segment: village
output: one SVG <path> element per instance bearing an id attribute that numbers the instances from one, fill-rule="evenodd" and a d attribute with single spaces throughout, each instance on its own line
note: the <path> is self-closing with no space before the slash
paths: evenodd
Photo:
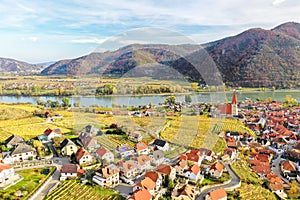
<path id="1" fill-rule="evenodd" d="M 15 170 L 19 167 L 33 167 L 37 165 L 56 166 L 59 180 L 49 191 L 49 196 L 64 180 L 77 179 L 84 184 L 90 183 L 114 190 L 125 198 L 134 200 L 171 199 L 177 200 L 184 199 L 194 200 L 195 199 L 218 200 L 233 199 L 233 191 L 241 186 L 243 180 L 236 171 L 230 166 L 237 162 L 242 162 L 261 178 L 266 187 L 280 199 L 288 199 L 287 191 L 293 190 L 294 184 L 299 189 L 300 175 L 300 107 L 296 106 L 285 107 L 281 102 L 271 101 L 267 102 L 259 101 L 255 102 L 249 101 L 238 102 L 234 92 L 231 103 L 211 107 L 210 114 L 212 118 L 232 118 L 241 121 L 256 134 L 254 135 L 242 132 L 220 131 L 217 135 L 224 140 L 226 145 L 220 153 L 208 148 L 187 148 L 185 152 L 172 158 L 166 157 L 166 153 L 172 148 L 171 142 L 160 138 L 156 138 L 147 143 L 143 141 L 143 136 L 138 132 L 125 133 L 117 124 L 111 124 L 107 126 L 106 130 L 97 128 L 89 124 L 78 133 L 78 137 L 70 138 L 65 138 L 60 130 L 47 128 L 38 138 L 37 142 L 26 141 L 18 135 L 11 135 L 5 142 L 5 148 L 2 148 L 0 170 L 0 188 L 4 189 L 16 183 L 21 178 Z M 113 150 L 99 144 L 98 140 L 104 134 L 117 134 L 122 135 L 127 138 Z M 146 117 L 144 112 L 133 112 L 134 117 Z M 180 113 L 180 106 L 174 105 L 175 109 Z"/>

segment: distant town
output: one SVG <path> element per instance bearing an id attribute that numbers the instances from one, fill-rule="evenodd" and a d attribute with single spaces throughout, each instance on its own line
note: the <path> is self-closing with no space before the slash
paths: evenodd
<path id="1" fill-rule="evenodd" d="M 70 136 L 64 134 L 60 128 L 45 128 L 43 132 L 34 138 L 25 139 L 20 135 L 13 134 L 3 140 L 1 147 L 0 188 L 5 192 L 0 192 L 3 199 L 57 199 L 61 196 L 68 194 L 74 198 L 79 197 L 98 196 L 92 192 L 94 186 L 104 190 L 98 194 L 105 194 L 111 192 L 111 199 L 132 199 L 136 200 L 167 199 L 245 199 L 253 195 L 260 199 L 278 199 L 299 198 L 300 166 L 300 139 L 299 135 L 300 111 L 297 101 L 290 96 L 286 97 L 284 102 L 276 102 L 269 98 L 264 101 L 253 101 L 249 98 L 238 103 L 235 91 L 230 103 L 214 105 L 183 103 L 176 103 L 172 96 L 166 99 L 164 106 L 169 110 L 166 114 L 170 116 L 181 115 L 182 110 L 188 107 L 196 108 L 196 115 L 207 115 L 211 120 L 218 119 L 227 119 L 239 121 L 245 126 L 245 132 L 221 130 L 215 133 L 216 137 L 224 143 L 221 149 L 201 147 L 197 148 L 190 146 L 175 143 L 162 137 L 156 133 L 150 133 L 150 138 L 145 139 L 145 133 L 138 130 L 126 132 L 126 126 L 120 126 L 116 123 L 107 124 L 98 129 L 96 124 L 87 124 L 84 128 Z M 42 169 L 36 172 L 46 175 L 34 191 L 28 191 L 20 189 L 8 195 L 5 191 L 16 186 L 23 181 L 24 177 L 18 172 L 32 169 Z M 153 118 L 159 115 L 152 104 L 139 108 L 134 111 L 96 111 L 101 115 L 109 116 L 127 115 L 134 119 Z M 38 117 L 45 119 L 47 124 L 52 124 L 64 118 L 64 114 L 54 114 L 47 109 L 44 113 L 40 113 Z M 252 191 L 243 191 L 248 187 L 259 187 L 260 193 L 246 194 Z M 73 193 L 73 188 L 77 188 L 79 193 Z M 183 151 L 176 149 L 183 146 Z M 110 199 L 103 195 L 102 199 Z"/>

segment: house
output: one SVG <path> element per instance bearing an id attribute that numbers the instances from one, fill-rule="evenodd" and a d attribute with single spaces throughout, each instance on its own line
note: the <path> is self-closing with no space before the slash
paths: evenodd
<path id="1" fill-rule="evenodd" d="M 44 135 L 47 136 L 48 140 L 50 140 L 55 137 L 59 137 L 63 135 L 62 134 L 61 130 L 57 128 L 58 129 L 53 130 L 49 128 L 48 128 L 44 131 Z"/>
<path id="2" fill-rule="evenodd" d="M 124 144 L 120 146 L 117 148 L 117 150 L 121 155 L 123 158 L 126 157 L 130 156 L 134 154 L 134 150 L 133 149 L 130 145 L 126 144 Z"/>
<path id="3" fill-rule="evenodd" d="M 212 150 L 205 148 L 200 148 L 199 151 L 199 153 L 198 153 L 200 157 L 201 160 L 206 160 L 210 162 L 212 161 L 215 154 Z"/>
<path id="4" fill-rule="evenodd" d="M 217 162 L 213 164 L 210 168 L 209 172 L 212 177 L 216 178 L 220 178 L 222 175 L 224 168 L 224 166 L 219 162 Z"/>
<path id="5" fill-rule="evenodd" d="M 76 145 L 69 139 L 67 138 L 63 140 L 60 145 L 61 153 L 64 156 L 71 156 L 71 155 L 76 153 L 78 150 L 77 145 Z"/>
<path id="6" fill-rule="evenodd" d="M 3 152 L 7 154 L 4 155 L 3 162 L 6 164 L 11 164 L 15 162 L 21 162 L 27 160 L 33 159 L 37 156 L 36 151 L 34 148 L 24 143 L 20 143 L 16 146 L 15 146 L 13 150 L 9 152 Z"/>
<path id="7" fill-rule="evenodd" d="M 195 200 L 196 196 L 197 195 L 195 186 L 194 186 L 187 184 L 179 184 L 177 185 L 176 185 L 171 194 L 171 196 L 172 200 Z"/>
<path id="8" fill-rule="evenodd" d="M 176 171 L 176 174 L 179 175 L 184 176 L 184 171 L 188 169 L 187 155 L 183 154 L 179 157 L 177 164 L 174 167 Z"/>
<path id="9" fill-rule="evenodd" d="M 76 178 L 79 174 L 83 174 L 84 172 L 85 171 L 79 168 L 81 167 L 77 164 L 66 164 L 62 165 L 60 173 L 60 180 L 66 180 L 72 178 Z"/>
<path id="10" fill-rule="evenodd" d="M 162 176 L 164 181 L 165 181 L 167 176 L 169 176 L 169 179 L 174 180 L 176 177 L 176 169 L 173 167 L 169 165 L 164 164 L 160 164 L 156 169 L 156 171 L 160 173 Z"/>
<path id="11" fill-rule="evenodd" d="M 8 148 L 12 148 L 20 143 L 24 143 L 25 142 L 23 138 L 19 136 L 15 135 L 11 135 L 10 137 L 5 140 L 6 147 Z"/>
<path id="12" fill-rule="evenodd" d="M 6 165 L 2 164 L 0 164 L 0 184 L 2 184 L 6 182 L 6 181 L 11 179 L 13 178 L 15 174 L 14 173 L 14 168 L 11 166 Z"/>
<path id="13" fill-rule="evenodd" d="M 144 189 L 146 189 L 151 193 L 149 194 L 153 195 L 161 188 L 162 182 L 162 177 L 159 173 L 150 171 L 145 174 L 145 178 L 140 182 L 133 187 L 133 192 Z"/>
<path id="14" fill-rule="evenodd" d="M 163 163 L 165 159 L 164 156 L 164 152 L 161 150 L 156 150 L 156 152 L 155 150 L 151 156 L 150 154 L 151 162 L 152 163 L 157 166 Z"/>
<path id="15" fill-rule="evenodd" d="M 206 195 L 205 200 L 227 200 L 227 194 L 224 188 L 219 188 L 221 189 L 217 189 L 212 191 L 208 194 Z"/>
<path id="16" fill-rule="evenodd" d="M 137 191 L 134 189 L 142 190 L 140 189 L 145 189 L 152 195 L 154 195 L 156 191 L 155 190 L 156 185 L 154 181 L 150 178 L 149 177 L 145 177 L 142 181 L 137 184 L 136 185 L 133 189 L 133 190 Z"/>
<path id="17" fill-rule="evenodd" d="M 102 133 L 102 131 L 100 129 L 96 128 L 95 127 L 91 125 L 88 125 L 81 131 L 88 134 L 90 134 L 90 136 L 94 136 L 101 135 Z"/>
<path id="18" fill-rule="evenodd" d="M 78 149 L 78 150 L 75 155 L 76 159 L 79 164 L 79 165 L 88 164 L 92 163 L 93 159 L 89 152 L 84 149 L 85 148 L 82 148 Z"/>
<path id="19" fill-rule="evenodd" d="M 197 165 L 195 164 L 193 165 L 187 169 L 184 173 L 184 176 L 189 179 L 196 182 L 196 181 L 200 180 L 200 184 L 202 182 L 204 178 L 200 173 L 200 167 Z"/>
<path id="20" fill-rule="evenodd" d="M 119 175 L 120 169 L 113 164 L 111 164 L 103 168 L 98 172 L 95 173 L 92 180 L 96 183 L 103 187 L 105 186 L 108 187 L 113 187 L 117 186 L 120 182 L 119 179 Z"/>
<path id="21" fill-rule="evenodd" d="M 99 147 L 96 151 L 95 154 L 96 158 L 98 158 L 102 160 L 104 160 L 108 163 L 112 163 L 114 160 L 114 154 L 110 151 L 103 147 Z"/>
<path id="22" fill-rule="evenodd" d="M 155 185 L 155 190 L 157 191 L 161 188 L 162 184 L 162 178 L 161 174 L 157 173 L 158 172 L 149 171 L 147 173 L 146 171 L 145 177 L 148 177 L 149 178 L 154 182 L 156 186 Z"/>
<path id="23" fill-rule="evenodd" d="M 281 170 L 283 174 L 286 178 L 290 180 L 298 178 L 297 177 L 297 170 L 294 163 L 289 160 L 285 160 L 281 162 Z"/>
<path id="24" fill-rule="evenodd" d="M 152 144 L 156 149 L 164 151 L 168 151 L 169 149 L 169 143 L 167 141 L 159 139 L 156 139 Z"/>
<path id="25" fill-rule="evenodd" d="M 150 200 L 152 199 L 152 195 L 150 193 L 147 189 L 140 189 L 142 190 L 138 190 L 135 192 L 134 193 L 129 199 L 130 200 Z"/>
<path id="26" fill-rule="evenodd" d="M 128 139 L 134 142 L 139 142 L 143 140 L 141 139 L 143 139 L 141 134 L 137 132 L 132 132 L 134 133 L 129 133 L 128 135 Z"/>
<path id="27" fill-rule="evenodd" d="M 137 163 L 133 160 L 129 160 L 127 161 L 119 161 L 118 164 L 120 168 L 121 172 L 121 174 L 127 178 L 131 178 L 136 176 L 137 174 L 138 176 L 139 170 Z"/>
<path id="28" fill-rule="evenodd" d="M 151 160 L 149 156 L 145 155 L 142 155 L 138 157 L 137 160 L 138 166 L 140 170 L 141 171 L 145 171 L 150 168 L 151 164 Z"/>
<path id="29" fill-rule="evenodd" d="M 149 149 L 147 144 L 143 142 L 140 142 L 135 145 L 135 150 L 139 156 L 140 155 L 143 154 L 148 155 L 150 153 L 150 149 Z"/>
<path id="30" fill-rule="evenodd" d="M 235 150 L 237 149 L 231 148 L 225 148 L 224 151 L 224 155 L 222 156 L 222 160 L 225 161 L 231 161 L 235 159 L 237 151 Z"/>
<path id="31" fill-rule="evenodd" d="M 286 197 L 286 194 L 284 192 L 284 187 L 283 185 L 284 183 L 280 177 L 279 177 L 275 174 L 269 174 L 268 173 L 267 178 L 269 182 L 269 189 L 273 192 L 281 196 Z"/>
<path id="32" fill-rule="evenodd" d="M 84 148 L 85 148 L 89 150 L 93 150 L 99 147 L 99 146 L 96 139 L 93 137 L 88 135 L 88 136 L 82 138 L 80 141 Z"/>

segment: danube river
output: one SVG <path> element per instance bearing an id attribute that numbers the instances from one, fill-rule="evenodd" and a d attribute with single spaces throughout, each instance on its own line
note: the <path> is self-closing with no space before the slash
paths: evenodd
<path id="1" fill-rule="evenodd" d="M 72 104 L 75 102 L 79 102 L 81 106 L 85 106 L 98 105 L 102 107 L 110 107 L 114 104 L 130 106 L 133 106 L 149 104 L 150 102 L 155 105 L 164 102 L 164 100 L 168 95 L 146 95 L 144 96 L 100 96 L 95 97 L 91 96 L 81 96 L 83 97 L 73 96 L 69 97 Z M 295 90 L 293 91 L 289 90 L 284 91 L 268 91 L 264 92 L 260 91 L 254 92 L 237 92 L 238 100 L 241 101 L 249 98 L 254 101 L 258 98 L 264 100 L 269 97 L 277 101 L 283 101 L 286 95 L 290 95 L 294 98 L 296 98 L 299 102 L 300 98 L 300 90 Z M 221 92 L 216 93 L 212 92 L 213 93 L 203 93 L 191 94 L 193 102 L 215 102 L 222 103 L 227 101 L 231 101 L 232 92 L 220 93 Z M 9 103 L 29 103 L 36 104 L 38 98 L 42 99 L 45 101 L 50 100 L 54 101 L 55 100 L 61 101 L 62 97 L 55 97 L 43 96 L 39 97 L 21 96 L 0 96 L 0 102 Z M 178 102 L 183 102 L 186 95 L 175 95 Z"/>

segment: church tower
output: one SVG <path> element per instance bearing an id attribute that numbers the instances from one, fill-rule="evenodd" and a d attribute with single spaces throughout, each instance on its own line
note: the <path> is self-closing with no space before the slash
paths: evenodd
<path id="1" fill-rule="evenodd" d="M 237 116 L 238 114 L 237 99 L 236 91 L 235 90 L 232 97 L 231 108 L 232 113 L 230 113 L 234 116 Z"/>

